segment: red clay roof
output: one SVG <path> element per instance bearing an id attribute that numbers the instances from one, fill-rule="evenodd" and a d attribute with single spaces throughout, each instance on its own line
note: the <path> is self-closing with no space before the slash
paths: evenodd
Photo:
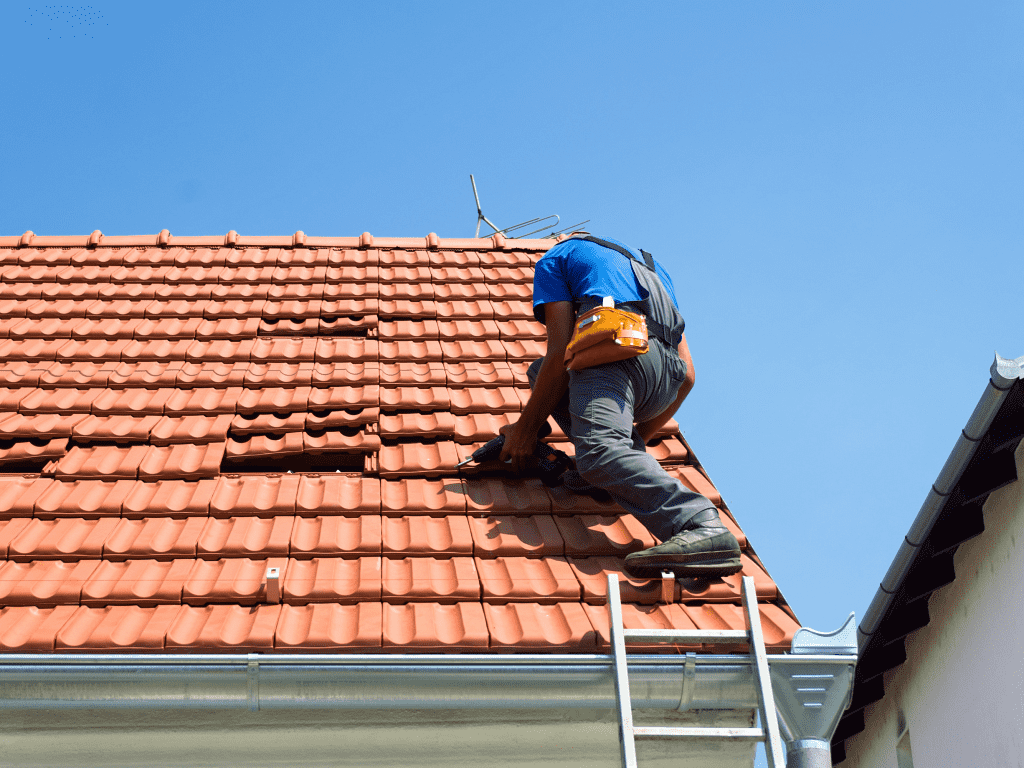
<path id="1" fill-rule="evenodd" d="M 632 581 L 621 574 L 623 555 L 653 543 L 650 533 L 616 506 L 539 483 L 454 466 L 519 412 L 529 396 L 525 367 L 544 350 L 544 328 L 531 318 L 532 266 L 553 241 L 420 239 L 265 237 L 176 238 L 165 232 L 147 237 L 0 237 L 0 580 L 0 651 L 513 651 L 590 652 L 607 648 L 606 573 L 619 573 L 627 627 L 742 627 L 738 575 L 710 583 L 679 583 L 670 604 L 662 603 L 662 583 Z M 754 576 L 768 644 L 785 650 L 798 624 L 672 421 L 649 450 L 680 480 L 718 503 L 744 549 L 744 574 Z M 556 427 L 549 440 L 572 455 L 572 446 Z"/>

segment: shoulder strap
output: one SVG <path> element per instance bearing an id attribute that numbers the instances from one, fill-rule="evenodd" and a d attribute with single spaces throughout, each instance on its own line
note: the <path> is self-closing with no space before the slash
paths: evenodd
<path id="1" fill-rule="evenodd" d="M 577 239 L 582 239 L 619 252 L 626 256 L 632 261 L 645 266 L 654 276 L 664 291 L 663 285 L 656 271 L 653 256 L 640 248 L 644 261 L 640 262 L 628 249 L 611 242 L 592 236 L 588 235 Z M 658 337 L 672 348 L 678 346 L 682 335 L 672 333 L 662 324 L 648 317 L 646 321 L 649 329 Z"/>
<path id="2" fill-rule="evenodd" d="M 626 256 L 633 261 L 638 261 L 632 253 L 627 249 L 614 243 L 592 236 L 588 235 L 579 239 L 589 241 L 599 245 L 619 252 Z M 657 275 L 652 255 L 641 249 L 641 253 L 644 259 L 645 266 L 653 273 Z"/>

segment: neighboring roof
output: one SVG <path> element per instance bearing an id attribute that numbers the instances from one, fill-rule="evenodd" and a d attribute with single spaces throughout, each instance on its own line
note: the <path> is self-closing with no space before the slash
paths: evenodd
<path id="1" fill-rule="evenodd" d="M 1024 357 L 1010 360 L 997 356 L 990 370 L 991 377 L 986 389 L 920 510 L 859 627 L 859 658 L 855 673 L 853 698 L 832 739 L 833 763 L 846 759 L 845 740 L 865 729 L 864 708 L 885 696 L 883 673 L 906 662 L 905 637 L 929 623 L 928 601 L 933 592 L 955 581 L 954 556 L 960 544 L 984 532 L 983 506 L 991 493 L 1017 480 L 1015 452 L 1024 434 Z"/>
<path id="2" fill-rule="evenodd" d="M 525 367 L 544 351 L 544 329 L 531 318 L 532 267 L 552 240 L 393 238 L 242 237 L 176 238 L 165 231 L 152 237 L 0 237 L 0 586 L 0 652 L 403 651 L 593 652 L 608 646 L 605 574 L 619 572 L 627 627 L 743 628 L 738 575 L 714 582 L 677 584 L 673 604 L 660 603 L 662 584 L 631 581 L 621 574 L 623 555 L 654 542 L 643 526 L 616 506 L 526 480 L 454 467 L 518 413 L 529 396 Z M 756 579 L 766 640 L 773 650 L 787 650 L 798 623 L 673 422 L 649 449 L 682 482 L 715 500 L 744 547 L 744 573 Z M 571 454 L 572 446 L 557 429 L 550 439 Z"/>

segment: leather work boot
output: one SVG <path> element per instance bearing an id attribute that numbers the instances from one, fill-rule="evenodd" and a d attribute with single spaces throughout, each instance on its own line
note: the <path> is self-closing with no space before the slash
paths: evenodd
<path id="1" fill-rule="evenodd" d="M 650 548 L 626 555 L 624 569 L 627 575 L 637 578 L 658 578 L 665 569 L 680 577 L 716 577 L 734 574 L 742 569 L 739 544 L 731 532 L 723 526 L 716 510 L 711 509 L 697 514 L 686 523 L 683 530 L 662 543 Z"/>

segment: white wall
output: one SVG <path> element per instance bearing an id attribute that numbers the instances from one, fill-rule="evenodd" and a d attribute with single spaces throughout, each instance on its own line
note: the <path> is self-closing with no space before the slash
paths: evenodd
<path id="1" fill-rule="evenodd" d="M 984 506 L 985 532 L 960 547 L 955 557 L 956 581 L 933 594 L 929 602 L 930 624 L 907 638 L 908 661 L 885 675 L 885 698 L 865 709 L 865 731 L 846 740 L 847 758 L 842 768 L 897 768 L 897 722 L 901 708 L 910 734 L 914 768 L 937 768 L 949 766 L 1024 766 L 1024 482 L 1018 481 L 992 494 Z M 1024 441 L 1015 454 L 1018 476 L 1024 479 Z"/>

